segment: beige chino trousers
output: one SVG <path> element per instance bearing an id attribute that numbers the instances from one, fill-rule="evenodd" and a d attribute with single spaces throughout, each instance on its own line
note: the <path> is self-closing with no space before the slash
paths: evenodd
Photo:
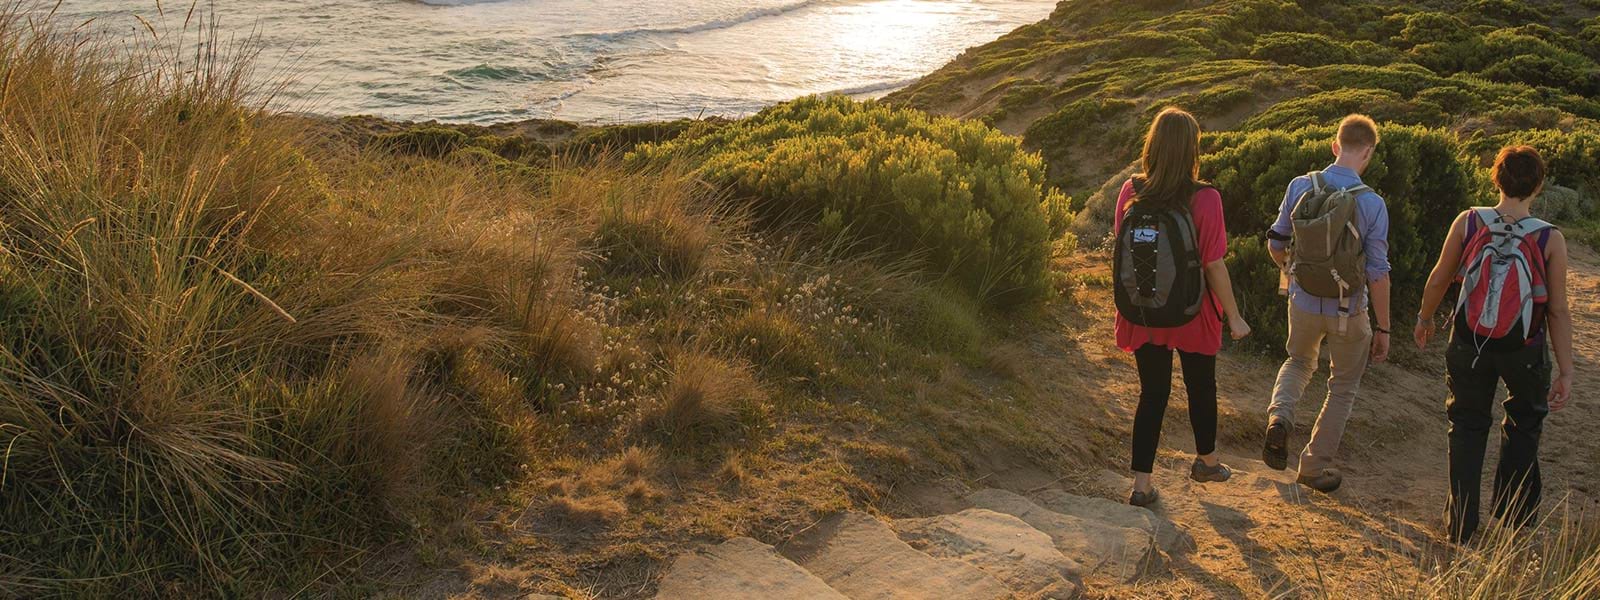
<path id="1" fill-rule="evenodd" d="M 1370 357 L 1372 330 L 1365 310 L 1347 316 L 1344 332 L 1340 331 L 1340 318 L 1303 311 L 1291 305 L 1289 309 L 1289 333 L 1286 348 L 1288 355 L 1277 376 L 1269 413 L 1270 422 L 1284 422 L 1292 428 L 1295 409 L 1317 368 L 1322 344 L 1326 339 L 1331 372 L 1328 382 L 1328 393 L 1309 440 L 1300 456 L 1298 469 L 1301 475 L 1314 476 L 1330 466 L 1339 449 L 1342 437 Z"/>

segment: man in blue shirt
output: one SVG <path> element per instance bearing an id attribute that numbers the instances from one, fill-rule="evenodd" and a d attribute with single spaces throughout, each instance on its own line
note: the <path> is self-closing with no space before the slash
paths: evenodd
<path id="1" fill-rule="evenodd" d="M 1289 337 L 1286 347 L 1289 356 L 1281 368 L 1274 387 L 1263 459 L 1275 470 L 1287 467 L 1287 437 L 1293 430 L 1295 408 L 1316 369 L 1322 343 L 1327 340 L 1331 372 L 1325 403 L 1310 437 L 1299 458 L 1298 482 L 1318 490 L 1331 493 L 1342 483 L 1342 473 L 1331 467 L 1369 360 L 1383 363 L 1389 351 L 1391 281 L 1388 254 L 1389 215 L 1383 199 L 1371 190 L 1358 195 L 1355 223 L 1360 232 L 1365 255 L 1367 284 L 1350 299 L 1311 296 L 1292 281 L 1289 286 Z M 1325 185 L 1347 190 L 1362 184 L 1360 176 L 1370 162 L 1379 139 L 1376 123 L 1363 115 L 1351 115 L 1342 122 L 1332 148 L 1337 161 L 1321 172 Z M 1289 184 L 1277 221 L 1269 234 L 1269 250 L 1281 269 L 1288 269 L 1293 231 L 1292 212 L 1301 198 L 1314 187 L 1309 176 L 1301 176 Z M 1369 304 L 1375 325 L 1367 317 Z"/>

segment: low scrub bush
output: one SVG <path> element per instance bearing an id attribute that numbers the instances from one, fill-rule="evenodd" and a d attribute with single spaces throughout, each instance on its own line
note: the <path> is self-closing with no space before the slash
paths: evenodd
<path id="1" fill-rule="evenodd" d="M 786 103 L 715 131 L 642 148 L 633 155 L 633 161 L 696 160 L 703 178 L 729 187 L 736 197 L 749 199 L 756 214 L 773 223 L 805 223 L 822 233 L 859 241 L 863 247 L 919 257 L 929 270 L 959 283 L 962 288 L 999 306 L 1037 299 L 1046 292 L 1051 229 L 1048 206 L 1066 201 L 1057 191 L 1044 189 L 1044 163 L 1015 140 L 981 124 L 933 117 L 922 112 L 857 102 L 841 97 L 813 97 Z"/>
<path id="2" fill-rule="evenodd" d="M 1334 64 L 1363 62 L 1361 57 L 1349 46 L 1323 35 L 1310 33 L 1278 32 L 1258 37 L 1249 57 L 1259 60 L 1270 60 L 1281 64 L 1305 66 L 1320 66 Z"/>
<path id="3" fill-rule="evenodd" d="M 1542 23 L 1548 20 L 1548 15 L 1538 7 L 1521 0 L 1472 0 L 1466 4 L 1466 13 L 1483 20 L 1515 25 L 1526 23 Z"/>
<path id="4" fill-rule="evenodd" d="M 1292 130 L 1308 126 L 1318 126 L 1335 123 L 1350 113 L 1365 113 L 1384 123 L 1439 126 L 1450 122 L 1449 114 L 1440 106 L 1417 100 L 1409 100 L 1397 93 L 1386 90 L 1360 89 L 1347 89 L 1313 94 L 1280 102 L 1256 115 L 1241 125 L 1241 129 L 1269 129 Z"/>
<path id="5" fill-rule="evenodd" d="M 437 126 L 409 128 L 398 132 L 380 134 L 374 142 L 380 147 L 395 152 L 416 155 L 431 158 L 442 158 L 469 145 L 471 138 L 463 132 L 453 129 Z"/>

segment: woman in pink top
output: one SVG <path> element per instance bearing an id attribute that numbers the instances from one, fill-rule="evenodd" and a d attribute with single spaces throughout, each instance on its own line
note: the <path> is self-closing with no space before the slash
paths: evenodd
<path id="1" fill-rule="evenodd" d="M 1124 214 L 1133 203 L 1163 209 L 1187 210 L 1193 218 L 1204 277 L 1209 291 L 1199 315 L 1185 325 L 1169 328 L 1154 328 L 1135 325 L 1118 313 L 1114 331 L 1119 348 L 1135 354 L 1141 389 L 1140 400 L 1134 422 L 1132 460 L 1134 486 L 1129 502 L 1135 506 L 1146 506 L 1159 499 L 1150 479 L 1172 383 L 1172 354 L 1176 350 L 1182 363 L 1198 457 L 1191 467 L 1191 478 L 1200 482 L 1227 481 L 1232 472 L 1215 457 L 1217 419 L 1216 358 L 1222 343 L 1222 323 L 1219 314 L 1226 314 L 1234 340 L 1249 335 L 1250 329 L 1239 313 L 1225 262 L 1227 239 L 1220 193 L 1198 179 L 1200 125 L 1191 114 L 1171 107 L 1158 115 L 1147 134 L 1142 159 L 1143 172 L 1124 184 L 1116 208 L 1116 230 L 1120 231 Z"/>

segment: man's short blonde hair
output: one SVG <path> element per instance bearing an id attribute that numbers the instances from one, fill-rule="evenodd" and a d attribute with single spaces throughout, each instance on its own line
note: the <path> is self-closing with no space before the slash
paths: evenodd
<path id="1" fill-rule="evenodd" d="M 1369 117 L 1359 114 L 1352 114 L 1343 119 L 1339 126 L 1337 140 L 1341 147 L 1352 149 L 1361 149 L 1374 147 L 1380 142 L 1380 137 L 1377 124 Z"/>

